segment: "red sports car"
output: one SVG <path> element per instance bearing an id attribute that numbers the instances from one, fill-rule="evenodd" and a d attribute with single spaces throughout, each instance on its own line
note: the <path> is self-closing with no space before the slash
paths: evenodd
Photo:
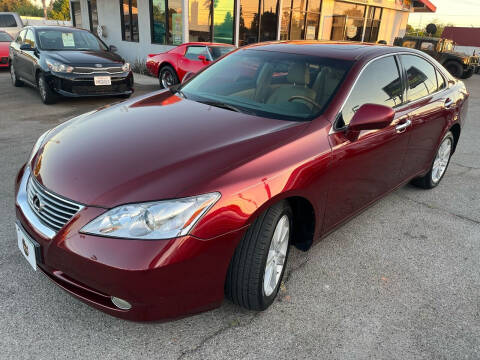
<path id="1" fill-rule="evenodd" d="M 160 87 L 167 88 L 182 81 L 185 75 L 190 72 L 196 73 L 212 62 L 236 48 L 232 45 L 216 43 L 192 42 L 184 44 L 164 53 L 158 54 L 149 54 L 146 63 L 147 68 L 151 74 L 159 79 Z"/>
<path id="2" fill-rule="evenodd" d="M 464 86 L 428 55 L 412 49 L 356 44 L 304 42 L 279 42 L 253 45 L 234 51 L 180 85 L 79 116 L 41 135 L 15 181 L 18 247 L 33 268 L 38 269 L 66 291 L 90 305 L 116 316 L 133 320 L 168 319 L 217 307 L 225 297 L 248 309 L 264 310 L 275 300 L 292 245 L 305 250 L 347 220 L 393 190 L 409 182 L 426 189 L 438 187 L 458 143 L 467 110 L 469 93 Z"/>
<path id="3" fill-rule="evenodd" d="M 0 31 L 0 68 L 5 67 L 9 67 L 9 46 L 10 44 L 13 40 L 11 36 L 7 33 L 3 31 Z"/>

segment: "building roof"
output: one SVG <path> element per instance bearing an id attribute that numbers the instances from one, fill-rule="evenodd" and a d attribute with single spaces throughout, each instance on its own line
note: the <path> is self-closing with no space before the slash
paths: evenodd
<path id="1" fill-rule="evenodd" d="M 469 46 L 480 47 L 480 28 L 468 27 L 454 27 L 448 26 L 443 29 L 442 37 L 455 41 L 457 45 L 464 46 Z"/>
<path id="2" fill-rule="evenodd" d="M 413 11 L 416 12 L 432 12 L 432 13 L 436 12 L 436 7 L 431 1 L 427 0 L 414 0 L 413 3 Z"/>

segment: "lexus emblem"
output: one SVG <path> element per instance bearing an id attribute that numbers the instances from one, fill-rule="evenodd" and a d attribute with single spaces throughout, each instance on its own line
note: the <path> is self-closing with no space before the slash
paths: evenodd
<path id="1" fill-rule="evenodd" d="M 39 214 L 42 211 L 45 205 L 42 202 L 40 198 L 36 195 L 35 195 L 32 200 L 33 206 L 35 211 L 36 210 Z"/>
<path id="2" fill-rule="evenodd" d="M 29 256 L 29 250 L 27 245 L 24 239 L 22 239 L 22 244 L 24 252 L 27 257 Z"/>
<path id="3" fill-rule="evenodd" d="M 95 67 L 100 68 L 102 67 L 102 64 L 95 64 Z"/>

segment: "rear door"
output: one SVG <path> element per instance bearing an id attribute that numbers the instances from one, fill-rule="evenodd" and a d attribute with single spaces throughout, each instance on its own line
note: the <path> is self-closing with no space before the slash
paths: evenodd
<path id="1" fill-rule="evenodd" d="M 391 124 L 385 128 L 378 130 L 362 131 L 357 139 L 352 141 L 345 136 L 345 131 L 354 114 L 363 104 L 370 103 L 388 106 L 397 110 L 404 103 L 404 85 L 396 58 L 394 55 L 377 59 L 367 65 L 357 80 L 337 120 L 337 130 L 333 129 L 329 136 L 333 158 L 330 173 L 331 178 L 324 223 L 324 232 L 328 231 L 360 210 L 379 197 L 400 184 L 400 169 L 408 144 L 408 116 L 405 110 L 396 111 L 395 117 Z"/>
<path id="2" fill-rule="evenodd" d="M 409 113 L 412 124 L 410 131 L 411 138 L 402 168 L 403 177 L 411 177 L 429 168 L 438 143 L 448 121 L 454 116 L 455 106 L 455 98 L 448 88 L 446 80 L 433 64 L 421 56 L 413 54 L 399 56 L 401 61 L 407 82 L 407 104 L 406 109 Z"/>

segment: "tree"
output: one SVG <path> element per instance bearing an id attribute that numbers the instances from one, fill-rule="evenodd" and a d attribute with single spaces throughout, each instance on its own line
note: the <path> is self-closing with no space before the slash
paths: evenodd
<path id="1" fill-rule="evenodd" d="M 25 16 L 29 16 L 42 17 L 42 9 L 38 7 L 29 0 L 0 0 L 0 11 L 5 12 L 16 12 L 20 15 Z"/>
<path id="2" fill-rule="evenodd" d="M 57 20 L 70 20 L 70 10 L 69 1 L 67 0 L 55 0 L 51 5 L 51 9 L 48 14 L 50 19 Z"/>

